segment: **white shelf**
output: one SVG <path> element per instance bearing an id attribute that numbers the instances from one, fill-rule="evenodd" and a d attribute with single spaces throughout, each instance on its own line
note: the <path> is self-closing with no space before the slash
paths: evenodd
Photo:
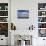
<path id="1" fill-rule="evenodd" d="M 7 10 L 0 10 L 1 11 L 9 11 Z"/>
<path id="2" fill-rule="evenodd" d="M 0 22 L 1 23 L 9 23 L 7 22 Z"/>
<path id="3" fill-rule="evenodd" d="M 46 15 L 42 16 L 37 16 L 40 17 L 46 17 Z"/>
<path id="4" fill-rule="evenodd" d="M 40 23 L 46 23 L 46 22 L 37 22 Z"/>
<path id="5" fill-rule="evenodd" d="M 37 28 L 40 29 L 46 29 L 46 28 Z"/>
<path id="6" fill-rule="evenodd" d="M 37 10 L 40 11 L 46 11 L 46 10 Z"/>
<path id="7" fill-rule="evenodd" d="M 7 16 L 0 16 L 1 17 L 9 17 Z"/>

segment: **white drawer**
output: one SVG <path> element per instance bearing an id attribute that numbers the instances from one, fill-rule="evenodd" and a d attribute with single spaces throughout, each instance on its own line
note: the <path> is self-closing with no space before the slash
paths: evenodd
<path id="1" fill-rule="evenodd" d="M 8 45 L 8 38 L 6 37 L 1 37 L 0 40 L 0 45 Z"/>

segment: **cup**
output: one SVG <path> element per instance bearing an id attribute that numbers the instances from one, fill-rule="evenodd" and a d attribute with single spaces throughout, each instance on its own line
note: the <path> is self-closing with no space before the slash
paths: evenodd
<path id="1" fill-rule="evenodd" d="M 8 10 L 8 6 L 5 6 L 5 10 Z"/>
<path id="2" fill-rule="evenodd" d="M 1 11 L 1 7 L 0 5 L 0 9 Z"/>

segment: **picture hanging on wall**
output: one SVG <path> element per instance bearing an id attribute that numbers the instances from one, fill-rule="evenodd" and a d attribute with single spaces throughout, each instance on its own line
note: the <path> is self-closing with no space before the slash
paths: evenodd
<path id="1" fill-rule="evenodd" d="M 17 18 L 22 19 L 28 19 L 29 17 L 29 10 L 17 10 Z"/>

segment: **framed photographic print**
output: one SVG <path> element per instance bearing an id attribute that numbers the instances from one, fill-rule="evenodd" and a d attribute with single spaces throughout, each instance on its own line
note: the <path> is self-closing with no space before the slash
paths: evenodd
<path id="1" fill-rule="evenodd" d="M 46 37 L 46 29 L 39 29 L 39 37 Z"/>
<path id="2" fill-rule="evenodd" d="M 28 19 L 29 17 L 29 10 L 17 10 L 17 18 L 22 19 Z"/>

